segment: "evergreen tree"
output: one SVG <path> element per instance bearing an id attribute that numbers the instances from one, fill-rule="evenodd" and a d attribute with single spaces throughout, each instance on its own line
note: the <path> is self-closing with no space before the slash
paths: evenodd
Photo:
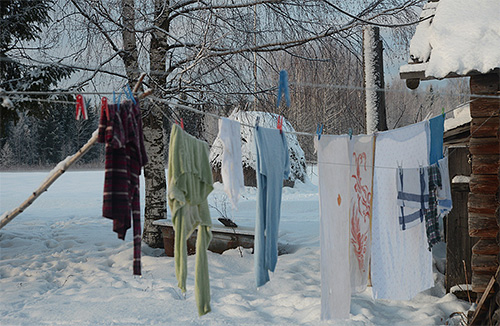
<path id="1" fill-rule="evenodd" d="M 39 40 L 42 28 L 48 25 L 50 21 L 49 13 L 55 0 L 0 0 L 0 88 L 9 91 L 43 91 L 48 90 L 64 78 L 69 77 L 73 69 L 60 67 L 54 64 L 38 64 L 31 59 L 26 48 L 26 43 Z M 16 111 L 25 111 L 32 115 L 42 116 L 47 113 L 47 106 L 31 101 L 16 105 L 15 109 L 10 109 L 0 106 L 0 137 L 4 137 L 7 133 L 7 122 L 12 121 L 17 121 L 19 117 Z M 38 96 L 46 99 L 49 96 Z"/>

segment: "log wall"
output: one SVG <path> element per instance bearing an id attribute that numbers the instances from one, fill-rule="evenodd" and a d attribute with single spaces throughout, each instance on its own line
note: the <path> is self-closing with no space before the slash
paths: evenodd
<path id="1" fill-rule="evenodd" d="M 477 293 L 479 297 L 484 292 L 489 281 L 494 274 L 499 264 L 499 228 L 500 222 L 498 218 L 499 204 L 499 154 L 500 150 L 499 133 L 499 122 L 500 100 L 496 99 L 471 97 L 474 101 L 470 103 L 471 120 L 469 147 L 472 159 L 472 172 L 470 182 L 470 191 L 468 202 L 469 236 L 481 238 L 472 248 L 472 290 Z M 485 75 L 471 76 L 470 81 L 471 94 L 500 95 L 500 76 L 495 73 Z"/>

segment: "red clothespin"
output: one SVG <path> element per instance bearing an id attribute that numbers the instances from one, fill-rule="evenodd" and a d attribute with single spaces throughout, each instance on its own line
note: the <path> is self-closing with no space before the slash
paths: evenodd
<path id="1" fill-rule="evenodd" d="M 80 114 L 84 120 L 87 120 L 87 114 L 83 98 L 84 97 L 80 94 L 79 93 L 76 97 L 76 120 L 80 120 Z"/>
<path id="2" fill-rule="evenodd" d="M 277 127 L 277 128 L 280 132 L 280 134 L 282 134 L 283 118 L 282 116 L 278 116 Z"/>
<path id="3" fill-rule="evenodd" d="M 183 118 L 180 118 L 180 124 L 179 121 L 176 120 L 175 122 L 176 124 L 181 126 L 182 130 L 184 130 L 184 125 Z"/>
<path id="4" fill-rule="evenodd" d="M 101 116 L 103 112 L 106 114 L 106 119 L 109 120 L 109 116 L 108 99 L 106 97 L 102 97 L 101 104 Z"/>

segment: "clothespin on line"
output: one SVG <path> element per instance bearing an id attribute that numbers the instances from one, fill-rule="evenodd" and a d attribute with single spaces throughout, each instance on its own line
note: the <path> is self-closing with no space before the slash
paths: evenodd
<path id="1" fill-rule="evenodd" d="M 118 100 L 117 102 L 116 97 L 115 91 L 113 91 L 113 102 L 117 107 L 117 111 L 119 111 L 120 107 L 121 93 L 119 93 Z"/>
<path id="2" fill-rule="evenodd" d="M 323 132 L 323 126 L 325 125 L 321 124 L 318 123 L 317 126 L 316 133 L 318 137 L 318 140 L 320 140 L 322 132 Z"/>
<path id="3" fill-rule="evenodd" d="M 259 118 L 259 116 L 256 117 L 255 125 L 256 129 L 259 125 L 260 116 Z"/>
<path id="4" fill-rule="evenodd" d="M 278 116 L 277 121 L 277 128 L 280 132 L 280 134 L 282 134 L 283 118 L 282 116 Z"/>
<path id="5" fill-rule="evenodd" d="M 353 132 L 352 128 L 349 128 L 348 131 L 349 139 L 352 140 L 352 136 Z"/>
<path id="6" fill-rule="evenodd" d="M 280 105 L 282 94 L 285 98 L 287 107 L 290 107 L 290 98 L 288 82 L 288 74 L 286 70 L 281 70 L 279 76 L 278 90 L 277 107 L 281 106 Z"/>
<path id="7" fill-rule="evenodd" d="M 101 102 L 101 115 L 104 111 L 105 112 L 107 120 L 109 120 L 109 116 L 108 99 L 106 97 L 102 97 Z"/>
<path id="8" fill-rule="evenodd" d="M 87 113 L 83 97 L 80 93 L 76 97 L 76 120 L 80 120 L 80 116 L 85 120 L 87 120 Z"/>
<path id="9" fill-rule="evenodd" d="M 135 106 L 136 102 L 136 101 L 133 94 L 129 84 L 127 84 L 127 85 L 123 87 L 124 92 L 128 98 L 132 101 Z"/>
<path id="10" fill-rule="evenodd" d="M 179 121 L 176 120 L 175 123 L 178 125 L 180 125 L 181 129 L 184 130 L 184 125 L 183 118 L 180 118 L 180 124 Z"/>

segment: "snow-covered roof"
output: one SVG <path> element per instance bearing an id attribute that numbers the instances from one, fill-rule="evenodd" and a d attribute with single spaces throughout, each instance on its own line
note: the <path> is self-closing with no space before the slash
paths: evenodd
<path id="1" fill-rule="evenodd" d="M 285 133 L 289 149 L 291 169 L 290 180 L 303 179 L 306 174 L 305 168 L 306 168 L 305 156 L 295 134 L 288 133 L 295 131 L 291 124 L 284 118 L 282 128 Z M 259 126 L 267 128 L 276 128 L 278 115 L 273 113 L 254 111 L 244 111 L 237 108 L 230 114 L 229 119 L 235 120 L 246 125 L 254 126 L 256 122 L 256 118 L 259 117 Z M 242 151 L 242 158 L 243 166 L 247 167 L 256 168 L 255 158 L 256 158 L 254 138 L 254 128 L 241 125 Z M 223 149 L 222 142 L 218 136 L 214 142 L 210 154 L 210 163 L 214 164 L 221 161 Z"/>
<path id="2" fill-rule="evenodd" d="M 424 5 L 421 15 L 421 20 L 434 14 L 434 17 L 421 22 L 417 27 L 410 44 L 410 63 L 399 68 L 402 77 L 414 72 L 424 72 L 426 78 L 444 78 L 450 75 L 464 76 L 474 72 L 481 73 L 487 73 L 500 67 L 500 0 L 441 0 L 437 2 L 430 2 Z"/>

